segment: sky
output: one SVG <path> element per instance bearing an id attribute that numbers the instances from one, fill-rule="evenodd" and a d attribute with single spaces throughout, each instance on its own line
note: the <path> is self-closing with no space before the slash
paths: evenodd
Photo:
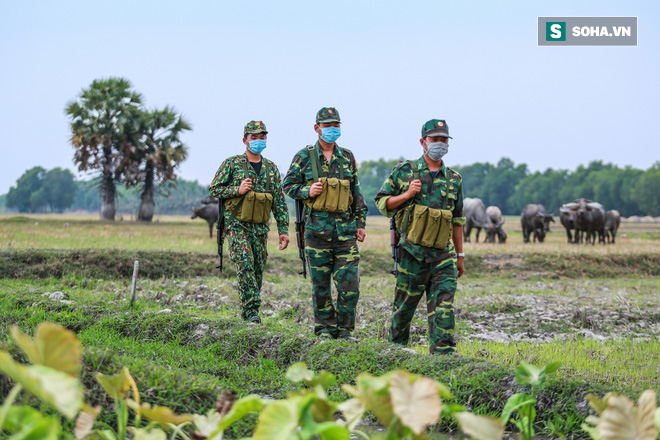
<path id="1" fill-rule="evenodd" d="M 657 129 L 660 123 L 660 2 L 591 0 L 522 1 L 445 1 L 335 0 L 331 2 L 291 1 L 67 1 L 0 0 L 0 182 L 0 194 L 5 194 L 25 170 L 35 166 L 69 168 L 81 179 L 93 176 L 76 172 L 65 106 L 96 78 L 126 77 L 144 97 L 147 109 L 173 106 L 194 125 L 182 138 L 189 147 L 189 158 L 180 166 L 180 177 L 209 185 L 220 163 L 229 156 L 243 153 L 242 129 L 249 120 L 263 120 L 269 129 L 268 146 L 264 153 L 285 174 L 295 153 L 317 139 L 313 126 L 318 108 L 336 106 L 342 118 L 342 135 L 337 144 L 353 151 L 358 161 L 421 156 L 420 129 L 429 118 L 446 119 L 452 138 L 445 161 L 448 166 L 497 161 L 506 156 L 532 170 L 573 169 L 595 160 L 646 169 L 660 159 Z M 537 16 L 638 16 L 638 47 L 537 47 Z"/>

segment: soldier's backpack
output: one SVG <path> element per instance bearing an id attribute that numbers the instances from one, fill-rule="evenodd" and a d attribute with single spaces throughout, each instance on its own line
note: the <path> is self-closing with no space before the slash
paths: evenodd
<path id="1" fill-rule="evenodd" d="M 323 185 L 323 189 L 321 193 L 315 197 L 305 200 L 305 204 L 313 209 L 311 210 L 338 213 L 342 213 L 347 211 L 353 200 L 349 179 L 344 179 L 343 170 L 343 166 L 339 164 L 339 179 L 335 178 L 328 178 L 325 176 L 320 176 L 321 166 L 318 154 L 315 145 L 307 146 L 311 162 L 313 175 L 313 181 L 308 182 L 308 184 L 316 183 L 320 178 Z"/>
<path id="2" fill-rule="evenodd" d="M 242 196 L 227 199 L 225 208 L 231 215 L 227 225 L 231 224 L 234 218 L 244 222 L 264 224 L 268 222 L 273 202 L 273 197 L 270 191 L 270 179 L 268 166 L 268 162 L 263 159 L 263 165 L 262 172 L 264 172 L 266 177 L 266 183 L 265 192 L 261 193 L 250 190 Z M 243 170 L 246 177 L 248 176 L 248 168 L 247 159 L 243 156 L 242 161 Z"/>
<path id="3" fill-rule="evenodd" d="M 447 209 L 437 209 L 418 203 L 412 203 L 398 210 L 395 216 L 395 224 L 401 235 L 413 244 L 440 249 L 448 248 L 453 229 L 451 224 L 452 216 L 452 212 Z M 411 166 L 413 173 L 413 180 L 419 179 L 419 174 L 417 161 L 406 161 Z M 448 194 L 448 185 L 446 185 L 441 207 L 445 208 L 447 204 Z M 428 185 L 429 196 L 433 190 L 432 185 Z M 413 200 L 417 199 L 417 195 Z"/>

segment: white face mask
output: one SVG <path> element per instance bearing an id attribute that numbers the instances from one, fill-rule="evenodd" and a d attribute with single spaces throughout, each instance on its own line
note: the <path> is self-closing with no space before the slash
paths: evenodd
<path id="1" fill-rule="evenodd" d="M 427 147 L 427 153 L 428 157 L 432 160 L 437 161 L 441 160 L 443 156 L 447 154 L 449 145 L 443 142 L 436 142 L 432 143 L 426 143 Z"/>

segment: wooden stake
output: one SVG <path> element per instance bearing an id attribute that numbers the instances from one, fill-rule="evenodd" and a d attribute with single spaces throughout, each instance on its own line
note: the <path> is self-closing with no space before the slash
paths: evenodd
<path id="1" fill-rule="evenodd" d="M 139 262 L 136 260 L 134 263 L 134 268 L 132 280 L 130 303 L 131 308 L 136 298 L 136 285 L 138 276 Z"/>

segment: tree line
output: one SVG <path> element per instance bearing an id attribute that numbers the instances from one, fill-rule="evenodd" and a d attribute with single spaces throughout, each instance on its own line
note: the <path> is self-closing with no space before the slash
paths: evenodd
<path id="1" fill-rule="evenodd" d="M 508 158 L 503 158 L 497 164 L 483 163 L 452 167 L 463 176 L 464 196 L 480 198 L 485 204 L 498 206 L 505 215 L 518 215 L 528 203 L 542 203 L 549 212 L 556 211 L 561 205 L 577 198 L 583 197 L 602 203 L 606 209 L 618 209 L 623 216 L 640 215 L 660 216 L 660 161 L 647 170 L 642 170 L 594 161 L 585 166 L 581 165 L 574 171 L 548 169 L 542 172 L 530 172 L 525 164 L 516 164 Z M 0 196 L 0 209 L 4 206 L 22 212 L 47 212 L 78 211 L 99 212 L 102 208 L 102 200 L 99 196 L 102 182 L 100 177 L 87 181 L 75 179 L 71 171 L 59 168 L 47 170 L 41 167 L 34 167 L 24 173 L 6 195 Z M 188 214 L 192 206 L 199 205 L 201 200 L 208 195 L 208 186 L 180 178 L 163 183 L 156 188 L 154 198 L 156 214 Z M 399 160 L 379 160 L 360 162 L 359 169 L 360 184 L 369 208 L 369 215 L 380 215 L 373 200 L 381 186 Z M 139 187 L 119 183 L 115 189 L 116 212 L 139 216 L 143 193 Z M 291 210 L 294 203 L 289 203 Z"/>
<path id="2" fill-rule="evenodd" d="M 102 200 L 100 196 L 100 179 L 84 180 L 76 180 L 72 172 L 66 169 L 56 168 L 49 170 L 36 166 L 24 172 L 7 194 L 0 196 L 0 212 L 11 210 L 23 213 L 68 212 L 86 211 L 91 212 L 99 212 L 102 207 Z M 201 199 L 208 196 L 208 187 L 201 185 L 196 181 L 190 181 L 180 178 L 159 186 L 155 192 L 155 214 L 189 214 L 192 206 L 199 205 Z M 142 200 L 140 188 L 119 183 L 116 187 L 115 209 L 118 213 L 138 216 Z"/>
<path id="3" fill-rule="evenodd" d="M 580 165 L 575 171 L 547 169 L 544 171 L 530 172 L 526 164 L 515 164 L 510 158 L 501 158 L 497 164 L 482 162 L 464 166 L 451 166 L 462 175 L 465 197 L 480 198 L 486 206 L 493 205 L 499 207 L 505 215 L 519 215 L 528 203 L 543 204 L 549 212 L 558 212 L 560 206 L 577 198 L 583 197 L 600 203 L 607 209 L 618 209 L 623 216 L 640 215 L 660 216 L 660 161 L 646 170 L 642 170 L 628 167 L 621 168 L 613 164 L 600 161 L 592 161 L 586 166 Z M 384 180 L 388 178 L 392 169 L 400 160 L 379 160 L 362 162 L 359 167 L 360 183 L 369 207 L 369 214 L 378 214 L 378 210 L 373 201 Z"/>

